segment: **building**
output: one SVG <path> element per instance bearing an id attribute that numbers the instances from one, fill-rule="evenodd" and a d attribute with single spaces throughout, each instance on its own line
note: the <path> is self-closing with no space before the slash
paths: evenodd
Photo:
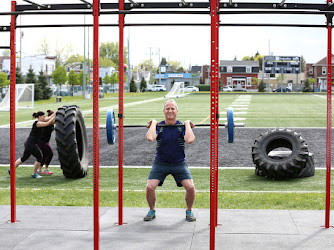
<path id="1" fill-rule="evenodd" d="M 37 76 L 41 70 L 45 75 L 50 76 L 53 72 L 55 70 L 56 64 L 56 57 L 50 57 L 43 55 L 37 55 L 35 56 L 29 56 L 22 58 L 22 63 L 18 58 L 17 62 L 17 66 L 18 68 L 21 64 L 21 71 L 22 75 L 26 76 L 28 72 L 28 71 L 31 67 Z M 8 59 L 4 59 L 3 62 L 3 71 L 8 72 L 6 71 L 10 72 L 10 58 Z"/>
<path id="2" fill-rule="evenodd" d="M 253 78 L 258 79 L 259 69 L 259 61 L 249 61 L 227 60 L 220 60 L 220 71 L 222 74 L 221 78 L 223 86 L 230 86 L 236 91 L 240 91 L 257 90 L 257 81 Z"/>
<path id="3" fill-rule="evenodd" d="M 159 85 L 161 80 L 161 84 L 166 86 L 166 90 L 168 91 L 170 90 L 172 86 L 172 82 L 184 82 L 186 87 L 187 86 L 200 85 L 200 75 L 197 73 L 165 73 L 163 74 L 155 74 L 155 83 Z"/>
<path id="4" fill-rule="evenodd" d="M 316 63 L 307 63 L 305 66 L 305 72 L 306 78 L 311 78 L 311 77 L 315 79 L 314 86 L 313 85 L 314 89 L 315 92 L 322 91 L 326 91 L 327 89 L 327 57 L 325 57 Z M 333 76 L 334 68 L 332 65 L 332 83 L 333 81 Z M 332 54 L 332 63 L 334 58 Z"/>

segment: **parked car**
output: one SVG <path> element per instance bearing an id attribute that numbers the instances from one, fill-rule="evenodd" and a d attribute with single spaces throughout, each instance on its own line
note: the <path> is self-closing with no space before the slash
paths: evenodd
<path id="1" fill-rule="evenodd" d="M 198 92 L 199 90 L 199 88 L 195 86 L 188 86 L 184 88 L 184 92 Z"/>
<path id="2" fill-rule="evenodd" d="M 156 91 L 154 92 L 159 91 L 166 91 L 166 86 L 164 85 L 153 85 L 152 87 L 152 91 Z"/>
<path id="3" fill-rule="evenodd" d="M 232 92 L 233 91 L 232 87 L 228 86 L 224 86 L 223 88 L 223 92 Z"/>
<path id="4" fill-rule="evenodd" d="M 59 96 L 69 96 L 70 93 L 68 89 L 59 89 L 61 90 L 56 90 L 54 93 L 54 95 Z"/>
<path id="5" fill-rule="evenodd" d="M 283 87 L 283 92 L 291 92 L 291 89 L 290 89 L 286 87 L 284 89 Z M 282 92 L 282 88 L 276 88 L 278 89 L 274 89 L 273 92 Z"/>

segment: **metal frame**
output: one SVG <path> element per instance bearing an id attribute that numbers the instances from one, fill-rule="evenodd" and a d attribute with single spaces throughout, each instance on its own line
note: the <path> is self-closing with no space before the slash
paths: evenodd
<path id="1" fill-rule="evenodd" d="M 329 228 L 330 208 L 331 154 L 331 120 L 332 77 L 332 22 L 334 11 L 332 0 L 327 0 L 326 4 L 313 4 L 287 3 L 283 0 L 276 3 L 243 3 L 229 1 L 225 3 L 214 0 L 207 2 L 200 2 L 188 3 L 183 0 L 179 2 L 136 2 L 124 3 L 124 0 L 119 0 L 119 3 L 102 3 L 98 0 L 93 0 L 93 11 L 82 12 L 77 10 L 88 10 L 92 8 L 91 4 L 84 0 L 80 0 L 83 4 L 59 4 L 41 5 L 28 0 L 24 0 L 31 5 L 16 5 L 15 1 L 11 1 L 11 12 L 0 12 L 0 15 L 11 15 L 11 26 L 0 26 L 0 32 L 10 31 L 11 68 L 10 89 L 11 104 L 10 115 L 10 148 L 11 190 L 11 223 L 16 222 L 16 198 L 15 147 L 15 94 L 16 72 L 16 28 L 66 27 L 76 27 L 93 26 L 94 31 L 93 86 L 93 123 L 94 205 L 94 248 L 99 250 L 99 119 L 99 53 L 98 49 L 99 35 L 99 27 L 119 26 L 119 54 L 119 68 L 123 70 L 124 60 L 123 50 L 124 42 L 124 27 L 129 26 L 211 26 L 211 77 L 210 132 L 210 241 L 210 249 L 215 249 L 215 229 L 217 225 L 218 195 L 218 152 L 219 86 L 219 27 L 230 26 L 304 27 L 327 28 L 328 33 L 327 68 L 327 103 L 326 168 L 326 197 L 325 228 Z M 219 15 L 233 15 L 252 14 L 325 15 L 327 19 L 326 25 L 301 24 L 220 24 Z M 124 16 L 128 14 L 182 14 L 211 15 L 211 23 L 167 23 L 155 24 L 151 23 L 131 24 L 124 24 Z M 94 21 L 92 25 L 88 24 L 82 25 L 73 24 L 59 25 L 16 25 L 16 16 L 21 15 L 93 15 Z M 120 69 L 119 80 L 120 85 L 119 94 L 119 220 L 119 225 L 123 225 L 123 148 L 124 108 L 123 104 L 124 82 L 124 71 Z M 99 15 L 119 15 L 119 24 L 99 24 Z M 166 11 L 154 9 L 174 9 Z M 110 9 L 114 11 L 99 11 Z M 0 48 L 9 48 L 2 45 Z M 202 11 L 197 9 L 207 9 Z"/>

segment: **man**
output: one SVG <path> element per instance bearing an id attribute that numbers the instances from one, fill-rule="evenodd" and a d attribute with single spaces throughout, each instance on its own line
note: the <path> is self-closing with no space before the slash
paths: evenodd
<path id="1" fill-rule="evenodd" d="M 184 121 L 184 126 L 164 127 L 159 127 L 156 120 L 152 120 L 147 124 L 149 129 L 146 135 L 146 139 L 151 142 L 157 140 L 157 147 L 155 159 L 150 173 L 148 179 L 146 189 L 146 197 L 150 210 L 144 218 L 144 221 L 152 221 L 155 217 L 155 205 L 156 199 L 155 190 L 157 187 L 162 185 L 167 175 L 172 174 L 178 186 L 182 186 L 185 188 L 186 192 L 185 198 L 187 207 L 186 214 L 186 221 L 195 221 L 196 219 L 193 214 L 192 208 L 195 198 L 195 189 L 192 177 L 185 160 L 184 145 L 185 142 L 189 144 L 193 143 L 195 139 L 192 129 L 194 126 L 190 120 Z M 178 112 L 178 108 L 176 102 L 173 100 L 166 100 L 163 111 L 166 119 L 159 124 L 172 125 L 183 124 L 176 119 Z"/>

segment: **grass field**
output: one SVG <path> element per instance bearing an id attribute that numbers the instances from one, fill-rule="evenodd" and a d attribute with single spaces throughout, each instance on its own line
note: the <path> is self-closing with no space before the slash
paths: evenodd
<path id="1" fill-rule="evenodd" d="M 225 169 L 219 171 L 219 208 L 238 209 L 281 209 L 320 210 L 325 208 L 325 179 L 326 171 L 317 169 L 315 177 L 276 181 L 256 176 L 254 170 L 244 169 Z M 54 174 L 40 179 L 30 179 L 32 168 L 23 167 L 17 169 L 17 205 L 69 206 L 93 206 L 93 191 L 92 168 L 86 178 L 78 179 L 66 179 L 59 168 L 52 168 Z M 145 192 L 146 180 L 150 169 L 124 168 L 124 207 L 147 207 Z M 118 206 L 118 169 L 102 168 L 100 172 L 100 206 Z M 172 176 L 168 176 L 163 186 L 157 189 L 157 207 L 178 207 L 182 209 L 185 205 L 183 188 L 177 188 Z M 191 169 L 192 174 L 196 185 L 197 195 L 195 203 L 195 208 L 209 208 L 209 169 Z M 10 205 L 9 176 L 5 167 L 0 167 L 0 205 Z"/>
<path id="2" fill-rule="evenodd" d="M 275 181 L 255 176 L 254 170 L 221 170 L 219 181 L 219 208 L 248 209 L 325 209 L 325 170 L 317 170 L 315 177 L 280 181 Z M 231 93 L 220 95 L 220 107 L 222 124 L 226 115 L 226 108 L 230 106 L 234 108 L 236 122 L 244 122 L 246 127 L 326 127 L 326 95 L 300 94 L 243 94 Z M 37 180 L 30 178 L 32 168 L 21 168 L 17 172 L 17 205 L 80 206 L 93 206 L 93 192 L 92 169 L 86 178 L 75 180 L 66 179 L 59 168 L 53 168 L 54 175 Z M 144 124 L 152 118 L 159 120 L 163 119 L 162 108 L 165 100 L 162 93 L 125 94 L 125 124 Z M 145 185 L 149 169 L 125 169 L 124 178 L 124 206 L 131 207 L 147 207 L 145 196 Z M 177 99 L 179 110 L 178 118 L 182 121 L 190 119 L 195 123 L 209 123 L 210 95 L 201 93 L 188 95 L 183 98 Z M 118 206 L 117 184 L 118 180 L 116 169 L 100 169 L 101 206 Z M 177 188 L 172 178 L 168 177 L 163 187 L 159 188 L 157 196 L 157 207 L 184 207 L 184 189 Z M 196 208 L 209 208 L 209 170 L 193 169 L 192 172 L 198 193 L 195 204 Z M 51 109 L 56 110 L 59 105 L 53 97 L 50 101 L 36 101 L 34 110 L 19 110 L 16 114 L 17 127 L 31 127 L 31 115 L 34 111 Z M 84 113 L 86 127 L 92 127 L 92 100 L 85 100 L 81 97 L 64 97 L 61 105 L 78 104 Z M 0 167 L 0 205 L 10 205 L 9 178 L 6 167 Z M 100 100 L 100 126 L 105 124 L 106 109 L 113 107 L 117 116 L 118 94 L 109 94 L 104 98 Z M 9 112 L 0 112 L 0 126 L 9 124 Z"/>
<path id="3" fill-rule="evenodd" d="M 220 95 L 220 106 L 221 118 L 226 118 L 226 108 L 230 106 L 234 107 L 235 117 L 245 123 L 246 127 L 326 127 L 326 95 L 300 94 L 256 94 L 237 94 L 233 93 Z M 125 124 L 146 124 L 150 119 L 163 120 L 162 107 L 165 100 L 163 97 L 165 93 L 159 93 L 151 92 L 149 93 L 127 93 L 124 98 L 125 106 Z M 183 98 L 177 99 L 179 107 L 179 113 L 178 118 L 183 121 L 190 118 L 194 123 L 209 123 L 210 97 L 209 93 L 205 94 L 198 93 L 189 95 Z M 17 124 L 17 127 L 31 127 L 31 115 L 34 111 L 51 109 L 56 110 L 59 105 L 53 97 L 50 101 L 36 101 L 34 110 L 19 110 L 16 114 L 16 122 L 30 121 L 25 123 Z M 84 113 L 85 121 L 87 127 L 92 127 L 92 100 L 86 100 L 81 97 L 64 97 L 61 105 L 69 105 L 74 104 L 79 105 Z M 110 107 L 114 108 L 117 117 L 118 111 L 118 94 L 109 94 L 99 101 L 100 111 L 100 124 L 105 126 L 106 110 Z M 9 124 L 9 112 L 0 112 L 0 126 Z"/>

